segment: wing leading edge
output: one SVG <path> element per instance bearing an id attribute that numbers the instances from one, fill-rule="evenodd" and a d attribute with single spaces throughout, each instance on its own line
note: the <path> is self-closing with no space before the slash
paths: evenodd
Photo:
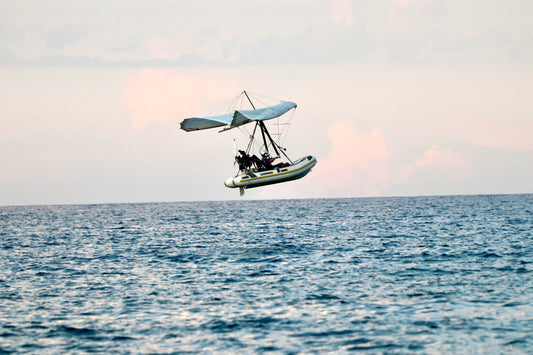
<path id="1" fill-rule="evenodd" d="M 283 102 L 282 103 L 275 105 L 253 110 L 236 110 L 233 114 L 229 114 L 200 118 L 196 117 L 184 119 L 179 126 L 187 132 L 225 126 L 232 128 L 254 121 L 263 121 L 278 117 L 289 111 L 297 106 L 294 102 Z"/>

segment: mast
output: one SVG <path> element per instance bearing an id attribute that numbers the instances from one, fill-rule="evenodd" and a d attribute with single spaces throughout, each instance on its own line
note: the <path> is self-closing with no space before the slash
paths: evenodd
<path id="1" fill-rule="evenodd" d="M 254 129 L 252 133 L 249 138 L 250 138 L 250 140 L 247 147 L 246 151 L 247 155 L 249 153 L 251 148 L 252 148 L 252 144 L 254 139 L 256 130 L 259 123 L 256 120 L 256 123 L 254 127 Z"/>
<path id="2" fill-rule="evenodd" d="M 261 130 L 264 146 L 267 153 L 270 154 L 268 148 L 267 137 L 277 155 L 280 156 L 279 151 L 289 160 L 292 165 L 292 161 L 284 151 L 283 147 L 278 146 L 272 138 L 265 125 L 263 121 L 255 121 L 257 122 L 252 135 L 251 140 L 247 149 L 247 151 L 250 149 L 252 141 L 254 137 L 257 126 L 259 126 Z M 243 92 L 254 110 L 256 109 L 245 89 Z"/>
<path id="3" fill-rule="evenodd" d="M 254 133 L 252 134 L 252 138 L 253 136 L 258 125 L 260 125 L 259 126 L 261 130 L 263 141 L 264 146 L 267 153 L 270 154 L 269 152 L 268 145 L 265 134 L 265 132 L 271 142 L 272 140 L 263 122 L 261 121 L 257 121 L 257 123 L 254 129 Z M 243 92 L 254 110 L 256 109 L 247 92 L 244 90 Z M 274 145 L 275 152 L 279 155 L 279 154 Z"/>
<path id="4" fill-rule="evenodd" d="M 272 138 L 265 125 L 263 122 L 264 121 L 259 121 L 263 136 L 263 138 L 267 152 L 268 152 L 268 149 L 266 141 L 265 136 L 266 135 L 271 143 L 274 150 L 279 157 L 279 153 L 275 143 Z"/>
<path id="5" fill-rule="evenodd" d="M 247 93 L 245 89 L 243 92 L 247 98 L 251 105 L 254 110 L 256 109 L 253 103 Z"/>
<path id="6" fill-rule="evenodd" d="M 263 122 L 262 121 L 258 121 L 259 125 L 260 126 L 263 140 L 265 149 L 268 154 L 270 154 L 268 148 L 267 140 L 266 139 L 265 132 L 266 132 L 270 139 L 270 136 L 268 135 L 268 131 L 267 131 L 265 126 Z"/>

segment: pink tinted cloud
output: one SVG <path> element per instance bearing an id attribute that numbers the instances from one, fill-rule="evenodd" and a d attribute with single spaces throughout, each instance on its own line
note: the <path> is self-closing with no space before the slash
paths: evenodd
<path id="1" fill-rule="evenodd" d="M 443 148 L 436 145 L 428 149 L 416 162 L 415 166 L 418 168 L 427 168 L 431 167 L 442 168 L 452 167 L 456 168 L 461 167 L 465 164 L 465 160 L 457 153 L 453 152 L 448 148 Z"/>
<path id="2" fill-rule="evenodd" d="M 370 131 L 360 130 L 351 120 L 342 119 L 331 126 L 328 131 L 328 136 L 331 141 L 331 153 L 326 158 L 321 158 L 313 173 L 313 179 L 324 190 L 342 188 L 348 193 L 366 195 L 380 193 L 382 185 L 387 185 L 390 178 L 389 165 L 392 152 L 391 143 L 384 135 L 380 129 L 375 128 Z"/>
<path id="3" fill-rule="evenodd" d="M 359 128 L 352 120 L 342 119 L 331 126 L 328 131 L 328 136 L 331 141 L 331 153 L 324 157 L 319 157 L 317 166 L 313 170 L 306 183 L 314 188 L 318 195 L 361 196 L 378 196 L 387 193 L 392 186 L 435 181 L 451 181 L 456 180 L 464 176 L 468 169 L 466 160 L 458 153 L 453 151 L 449 148 L 436 145 L 429 148 L 411 163 L 401 161 L 401 157 L 394 145 L 383 133 L 378 127 L 368 130 Z"/>
<path id="4" fill-rule="evenodd" d="M 399 182 L 430 181 L 441 180 L 455 181 L 466 175 L 469 168 L 466 159 L 460 153 L 454 152 L 449 148 L 435 145 L 428 149 L 416 160 L 414 164 L 409 164 L 401 167 L 399 177 Z"/>
<path id="5" fill-rule="evenodd" d="M 130 110 L 132 125 L 139 132 L 153 123 L 184 118 L 205 113 L 205 109 L 213 102 L 221 102 L 226 100 L 239 90 L 232 85 L 230 80 L 222 76 L 206 72 L 199 73 L 192 70 L 145 68 L 131 75 L 125 80 L 125 87 L 121 100 L 121 104 Z"/>
<path id="6" fill-rule="evenodd" d="M 347 28 L 352 26 L 355 22 L 355 16 L 354 18 L 351 2 L 350 0 L 337 0 L 333 2 L 331 13 L 331 18 L 334 24 Z"/>

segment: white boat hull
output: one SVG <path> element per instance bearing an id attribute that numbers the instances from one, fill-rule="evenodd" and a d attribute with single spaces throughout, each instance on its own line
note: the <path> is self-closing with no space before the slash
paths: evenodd
<path id="1" fill-rule="evenodd" d="M 308 174 L 317 162 L 315 157 L 311 156 L 307 156 L 297 160 L 292 165 L 275 169 L 239 175 L 229 178 L 225 182 L 225 186 L 231 188 L 250 188 L 257 187 L 284 182 L 299 179 Z"/>

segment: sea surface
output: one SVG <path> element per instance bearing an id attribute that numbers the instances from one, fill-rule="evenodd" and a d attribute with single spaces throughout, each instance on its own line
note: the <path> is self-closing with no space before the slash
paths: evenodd
<path id="1" fill-rule="evenodd" d="M 213 353 L 382 353 L 533 354 L 533 195 L 505 195 L 248 201 L 0 207 L 0 353 L 136 353 L 145 354 Z"/>

